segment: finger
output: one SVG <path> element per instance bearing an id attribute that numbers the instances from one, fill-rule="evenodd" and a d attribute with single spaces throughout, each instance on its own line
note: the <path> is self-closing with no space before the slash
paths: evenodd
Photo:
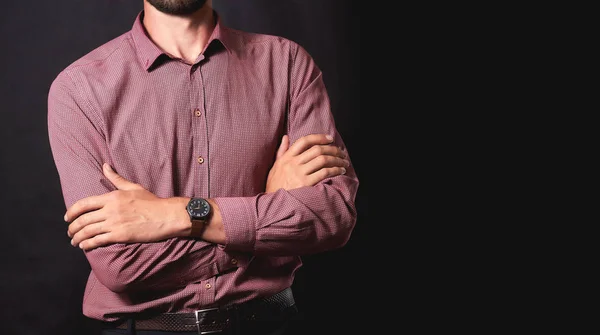
<path id="1" fill-rule="evenodd" d="M 71 240 L 71 245 L 78 246 L 81 242 L 92 238 L 98 235 L 105 233 L 109 231 L 105 221 L 97 222 L 93 224 L 88 225 L 84 227 L 75 234 Z"/>
<path id="2" fill-rule="evenodd" d="M 300 138 L 291 145 L 288 151 L 288 154 L 294 156 L 298 155 L 305 151 L 314 145 L 329 144 L 333 142 L 333 137 L 329 135 L 325 134 L 310 134 Z"/>
<path id="3" fill-rule="evenodd" d="M 313 186 L 325 179 L 345 174 L 346 173 L 346 169 L 342 167 L 331 167 L 329 168 L 324 168 L 317 171 L 307 176 L 306 181 L 309 185 L 309 186 Z"/>
<path id="4" fill-rule="evenodd" d="M 319 156 L 324 155 L 342 158 L 346 158 L 346 154 L 338 147 L 334 145 L 314 145 L 300 154 L 298 156 L 298 164 L 304 164 L 314 159 Z"/>
<path id="5" fill-rule="evenodd" d="M 88 239 L 83 240 L 77 245 L 82 249 L 86 251 L 117 242 L 114 237 L 116 235 L 108 231 L 108 233 L 100 234 Z"/>
<path id="6" fill-rule="evenodd" d="M 108 200 L 109 193 L 97 196 L 93 196 L 81 199 L 76 202 L 70 207 L 68 209 L 65 214 L 64 219 L 67 222 L 71 222 L 84 213 L 100 209 L 105 205 Z"/>
<path id="7" fill-rule="evenodd" d="M 345 160 L 345 159 L 333 156 L 321 155 L 301 166 L 301 170 L 304 175 L 308 175 L 313 173 L 323 168 L 333 168 L 331 167 L 345 168 L 349 166 L 349 161 Z"/>
<path id="8" fill-rule="evenodd" d="M 282 141 L 279 147 L 277 152 L 276 157 L 277 158 L 281 157 L 288 149 L 289 147 L 289 137 L 288 135 L 284 135 L 282 138 Z"/>
<path id="9" fill-rule="evenodd" d="M 103 163 L 103 172 L 104 174 L 112 184 L 120 190 L 129 190 L 137 188 L 138 186 L 137 184 L 133 183 L 116 173 L 108 163 Z"/>
<path id="10" fill-rule="evenodd" d="M 78 233 L 81 230 L 87 226 L 106 220 L 106 214 L 101 210 L 93 210 L 95 211 L 88 212 L 81 215 L 71 222 L 68 227 L 68 237 L 72 237 Z"/>

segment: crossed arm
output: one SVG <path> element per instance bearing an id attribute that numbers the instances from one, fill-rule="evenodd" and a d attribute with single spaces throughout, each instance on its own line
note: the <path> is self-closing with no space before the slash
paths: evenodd
<path id="1" fill-rule="evenodd" d="M 115 243 L 135 243 L 154 242 L 176 237 L 189 237 L 191 232 L 191 223 L 185 207 L 190 198 L 183 197 L 163 198 L 158 197 L 138 184 L 125 179 L 114 171 L 106 162 L 103 166 L 104 174 L 117 190 L 97 196 L 87 197 L 76 202 L 66 210 L 64 220 L 69 223 L 68 234 L 71 238 L 71 244 L 85 250 L 89 250 Z M 313 134 L 302 137 L 290 147 L 288 137 L 284 136 L 278 150 L 276 160 L 268 175 L 265 192 L 270 193 L 282 189 L 288 190 L 306 186 L 312 186 L 327 178 L 344 174 L 349 164 L 343 151 L 332 143 L 333 139 L 325 134 Z M 213 208 L 213 213 L 199 238 L 207 242 L 218 244 L 225 244 L 226 238 L 218 205 L 213 199 L 207 199 Z"/>
<path id="2" fill-rule="evenodd" d="M 294 82 L 291 86 L 289 116 L 287 120 L 287 132 L 295 142 L 288 148 L 289 141 L 284 137 L 273 166 L 269 172 L 264 193 L 248 197 L 218 197 L 209 199 L 216 211 L 202 238 L 168 238 L 189 234 L 189 219 L 185 210 L 186 198 L 161 198 L 102 165 L 113 160 L 107 147 L 103 119 L 90 104 L 81 88 L 86 86 L 69 72 L 59 75 L 51 87 L 48 97 L 48 127 L 50 143 L 59 175 L 67 210 L 65 219 L 69 224 L 68 232 L 73 244 L 82 248 L 99 283 L 114 292 L 126 292 L 150 288 L 178 288 L 210 277 L 232 265 L 224 258 L 235 254 L 286 256 L 308 254 L 336 248 L 346 243 L 356 222 L 354 200 L 358 186 L 358 180 L 352 165 L 342 170 L 349 160 L 342 140 L 336 130 L 321 74 L 306 52 L 297 51 L 292 72 Z M 313 132 L 334 135 L 336 147 L 323 135 L 305 135 L 308 128 Z M 222 249 L 217 243 L 227 242 Z"/>

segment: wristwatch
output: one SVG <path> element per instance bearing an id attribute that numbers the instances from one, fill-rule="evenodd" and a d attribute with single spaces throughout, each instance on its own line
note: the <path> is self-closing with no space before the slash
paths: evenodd
<path id="1" fill-rule="evenodd" d="M 191 198 L 186 207 L 188 213 L 190 217 L 192 224 L 192 229 L 191 236 L 197 237 L 201 236 L 202 233 L 211 213 L 211 207 L 207 200 L 202 198 Z"/>

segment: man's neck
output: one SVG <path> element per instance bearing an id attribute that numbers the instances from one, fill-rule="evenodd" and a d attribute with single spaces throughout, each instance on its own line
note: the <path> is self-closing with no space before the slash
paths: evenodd
<path id="1" fill-rule="evenodd" d="M 144 9 L 143 24 L 149 36 L 160 48 L 173 57 L 182 59 L 188 63 L 193 64 L 205 48 L 207 44 L 215 25 L 213 10 L 209 3 L 191 15 L 183 16 L 178 16 L 166 14 L 161 12 L 146 2 L 144 2 Z"/>

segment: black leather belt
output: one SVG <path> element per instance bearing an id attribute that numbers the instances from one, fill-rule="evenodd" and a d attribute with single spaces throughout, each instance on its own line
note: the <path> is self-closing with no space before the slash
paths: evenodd
<path id="1" fill-rule="evenodd" d="M 183 332 L 188 331 L 196 331 L 200 334 L 208 334 L 219 333 L 230 328 L 234 324 L 248 323 L 256 325 L 261 325 L 276 324 L 291 316 L 296 312 L 296 308 L 294 298 L 290 287 L 276 294 L 265 298 L 256 299 L 240 304 L 221 307 L 204 309 L 189 313 L 164 313 L 150 318 L 140 319 L 135 319 L 131 321 L 123 323 L 116 328 L 123 329 L 127 329 L 129 324 L 137 330 L 150 330 Z"/>

